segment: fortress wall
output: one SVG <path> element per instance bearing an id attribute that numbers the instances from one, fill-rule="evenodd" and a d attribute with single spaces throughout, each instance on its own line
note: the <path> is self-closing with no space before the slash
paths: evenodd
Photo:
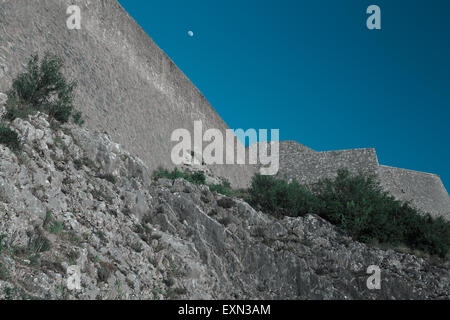
<path id="1" fill-rule="evenodd" d="M 49 51 L 62 57 L 66 62 L 65 74 L 78 81 L 76 105 L 84 113 L 88 127 L 95 130 L 107 132 L 113 139 L 144 160 L 151 170 L 159 166 L 172 167 L 170 155 L 174 143 L 169 142 L 174 129 L 185 128 L 192 132 L 194 120 L 202 120 L 206 129 L 215 128 L 225 131 L 228 127 L 199 91 L 159 47 L 151 39 L 125 11 L 116 0 L 0 0 L 0 91 L 5 91 L 9 88 L 11 81 L 23 68 L 32 53 L 42 53 Z M 248 166 L 227 166 L 218 168 L 217 174 L 224 175 L 236 186 L 244 186 L 250 179 L 252 172 Z M 80 5 L 82 16 L 82 30 L 68 30 L 66 26 L 66 8 L 72 4 Z"/>
<path id="2" fill-rule="evenodd" d="M 450 221 L 450 198 L 439 176 L 437 175 L 385 166 L 379 166 L 378 171 L 378 175 L 381 183 L 386 190 L 398 199 L 402 201 L 411 201 L 411 204 L 418 208 L 435 216 L 443 216 Z"/>
<path id="3" fill-rule="evenodd" d="M 297 153 L 313 153 L 317 152 L 310 148 L 295 141 L 281 141 L 280 144 L 280 149 L 279 147 L 280 154 L 285 154 L 287 155 Z"/>
<path id="4" fill-rule="evenodd" d="M 355 150 L 350 150 L 323 152 L 280 154 L 280 176 L 288 178 L 296 178 L 300 183 L 309 184 L 317 182 L 321 178 L 331 178 L 336 176 L 338 170 L 344 168 L 348 169 L 351 173 L 375 173 L 378 166 L 378 161 L 375 149 L 359 149 Z"/>

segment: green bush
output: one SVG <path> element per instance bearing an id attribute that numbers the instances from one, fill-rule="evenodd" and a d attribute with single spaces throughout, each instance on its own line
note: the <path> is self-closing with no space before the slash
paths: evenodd
<path id="1" fill-rule="evenodd" d="M 2 144 L 14 151 L 19 149 L 20 147 L 20 141 L 18 135 L 18 134 L 8 127 L 5 126 L 0 124 L 0 144 Z"/>
<path id="2" fill-rule="evenodd" d="M 29 240 L 28 248 L 29 252 L 36 254 L 48 251 L 51 249 L 51 241 L 44 236 L 45 235 L 39 234 L 34 238 Z"/>
<path id="3" fill-rule="evenodd" d="M 211 192 L 216 192 L 216 193 L 224 195 L 228 197 L 236 197 L 246 200 L 244 201 L 248 201 L 248 197 L 247 190 L 241 189 L 233 189 L 231 185 L 228 181 L 225 181 L 220 184 L 212 184 L 208 185 L 209 188 Z"/>
<path id="4" fill-rule="evenodd" d="M 97 168 L 97 167 L 93 161 L 87 157 L 84 157 L 80 159 L 75 159 L 73 162 L 74 166 L 76 170 L 80 170 L 85 166 L 90 169 L 92 170 L 96 170 Z M 105 177 L 100 177 L 103 178 Z"/>
<path id="5" fill-rule="evenodd" d="M 402 204 L 384 192 L 374 176 L 361 174 L 353 176 L 346 170 L 340 170 L 335 179 L 323 179 L 315 186 L 314 191 L 320 201 L 320 205 L 314 211 L 331 222 L 343 228 L 355 238 L 361 241 L 370 241 L 376 238 L 379 242 L 386 243 L 394 243 L 400 240 L 396 238 L 395 230 L 391 230 L 391 222 L 400 211 Z"/>
<path id="6" fill-rule="evenodd" d="M 191 183 L 200 184 L 205 184 L 206 182 L 206 178 L 204 174 L 199 172 L 194 172 L 196 173 L 188 173 L 187 180 L 191 182 Z"/>
<path id="7" fill-rule="evenodd" d="M 16 98 L 10 97 L 9 98 L 6 105 L 6 113 L 3 118 L 9 121 L 13 121 L 17 118 L 25 119 L 30 115 L 34 114 L 36 111 L 35 109 L 29 106 L 23 106 Z"/>
<path id="8" fill-rule="evenodd" d="M 117 183 L 117 179 L 114 175 L 110 174 L 101 174 L 103 175 L 99 175 L 98 178 L 103 179 L 113 184 L 116 184 Z"/>
<path id="9" fill-rule="evenodd" d="M 29 61 L 25 72 L 21 74 L 13 81 L 11 90 L 8 92 L 9 102 L 8 100 L 6 119 L 13 120 L 18 117 L 25 117 L 29 114 L 38 111 L 47 113 L 51 118 L 63 123 L 68 122 L 73 112 L 74 89 L 76 88 L 76 83 L 67 81 L 62 73 L 63 62 L 60 58 L 54 55 L 47 53 L 40 62 L 38 55 L 33 55 Z M 77 115 L 77 119 L 81 122 L 81 115 Z"/>
<path id="10" fill-rule="evenodd" d="M 156 178 L 165 178 L 173 180 L 180 179 L 184 179 L 190 182 L 195 184 L 204 185 L 206 182 L 206 178 L 204 174 L 200 172 L 183 172 L 176 168 L 172 171 L 171 171 L 161 168 L 154 172 L 153 176 Z"/>
<path id="11" fill-rule="evenodd" d="M 317 207 L 317 199 L 306 187 L 301 185 L 296 180 L 288 184 L 286 181 L 269 176 L 255 175 L 252 181 L 251 188 L 249 189 L 250 203 L 251 204 L 276 216 L 290 216 L 297 217 L 312 212 L 315 207 Z"/>
<path id="12" fill-rule="evenodd" d="M 250 203 L 276 216 L 297 216 L 308 213 L 315 213 L 344 230 L 356 240 L 361 242 L 387 244 L 391 246 L 398 246 L 405 245 L 412 249 L 443 257 L 450 251 L 450 223 L 441 218 L 433 219 L 429 214 L 425 214 L 412 207 L 409 203 L 402 203 L 384 191 L 374 176 L 361 174 L 352 176 L 347 170 L 340 170 L 335 179 L 323 179 L 310 190 L 296 182 L 288 183 L 286 181 L 267 176 L 254 176 L 250 190 L 249 188 Z"/>
<path id="13" fill-rule="evenodd" d="M 82 113 L 79 111 L 78 111 L 73 114 L 73 120 L 76 125 L 83 126 L 85 122 L 82 116 Z"/>
<path id="14" fill-rule="evenodd" d="M 234 195 L 235 191 L 231 188 L 231 186 L 229 182 L 224 182 L 221 184 L 208 185 L 211 192 L 215 192 L 223 195 L 230 196 Z"/>

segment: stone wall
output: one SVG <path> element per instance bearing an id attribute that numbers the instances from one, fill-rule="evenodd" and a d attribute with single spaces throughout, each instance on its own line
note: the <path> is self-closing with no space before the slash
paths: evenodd
<path id="1" fill-rule="evenodd" d="M 450 198 L 439 176 L 437 175 L 409 170 L 385 166 L 378 166 L 378 175 L 382 184 L 385 188 L 389 192 L 398 199 L 404 201 L 409 201 L 415 206 L 426 212 L 430 213 L 434 216 L 443 216 L 450 219 Z"/>
<path id="2" fill-rule="evenodd" d="M 337 173 L 338 169 L 346 168 L 353 173 L 375 173 L 378 165 L 377 155 L 374 149 L 360 149 L 356 150 L 348 150 L 324 152 L 283 153 L 280 152 L 280 175 L 287 178 L 296 178 L 299 182 L 309 184 L 316 182 L 321 178 L 326 177 L 333 178 Z"/>
<path id="3" fill-rule="evenodd" d="M 66 64 L 65 74 L 79 82 L 76 104 L 86 117 L 88 128 L 105 132 L 129 150 L 144 160 L 150 169 L 155 169 L 159 166 L 173 167 L 170 155 L 173 145 L 170 140 L 172 131 L 181 127 L 193 131 L 193 122 L 202 119 L 205 128 L 215 128 L 225 131 L 228 127 L 200 92 L 165 53 L 160 49 L 119 4 L 116 0 L 89 1 L 85 0 L 1 0 L 0 5 L 0 92 L 6 92 L 13 78 L 22 71 L 32 53 L 42 54 L 49 51 L 62 57 Z M 219 175 L 224 175 L 236 186 L 245 186 L 252 174 L 252 168 L 244 166 L 224 166 L 213 168 Z M 69 30 L 66 26 L 66 9 L 71 4 L 80 5 L 82 17 L 82 30 Z"/>
<path id="4" fill-rule="evenodd" d="M 281 140 L 279 149 L 280 155 L 287 155 L 295 153 L 313 153 L 317 152 L 310 148 L 295 141 L 282 141 Z"/>

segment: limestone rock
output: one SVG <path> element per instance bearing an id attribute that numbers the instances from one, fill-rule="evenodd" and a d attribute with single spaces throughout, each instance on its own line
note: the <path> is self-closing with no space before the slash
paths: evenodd
<path id="1" fill-rule="evenodd" d="M 2 105 L 6 104 L 7 100 L 8 100 L 8 96 L 5 94 L 0 92 L 0 106 L 4 106 Z"/>
<path id="2" fill-rule="evenodd" d="M 46 116 L 38 114 L 25 120 L 15 120 L 11 127 L 22 136 L 23 151 L 16 154 L 0 144 L 0 289 L 0 298 L 24 299 L 34 297 L 44 299 L 360 299 L 450 299 L 450 262 L 425 259 L 410 254 L 370 247 L 354 241 L 326 221 L 315 215 L 277 220 L 253 208 L 241 199 L 231 198 L 211 193 L 207 186 L 192 184 L 184 180 L 152 179 L 148 169 L 140 159 L 133 157 L 107 135 L 69 125 L 52 130 Z M 378 264 L 382 271 L 382 290 L 369 290 L 366 285 L 367 267 Z M 81 291 L 72 291 L 66 287 L 69 266 L 79 266 L 81 273 Z"/>
<path id="3" fill-rule="evenodd" d="M 8 99 L 7 95 L 4 94 L 0 92 L 0 120 L 2 119 L 6 112 L 6 110 L 5 105 Z"/>

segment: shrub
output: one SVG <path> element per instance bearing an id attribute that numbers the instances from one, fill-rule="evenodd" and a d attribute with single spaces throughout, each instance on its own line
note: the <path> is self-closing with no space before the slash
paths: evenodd
<path id="1" fill-rule="evenodd" d="M 412 249 L 443 257 L 450 251 L 450 223 L 441 218 L 433 219 L 429 214 L 425 214 L 414 208 L 408 203 L 402 203 L 384 191 L 375 176 L 362 174 L 352 175 L 346 170 L 340 170 L 335 179 L 322 179 L 310 190 L 295 181 L 291 183 L 268 176 L 254 176 L 249 192 L 251 203 L 276 216 L 297 216 L 307 213 L 315 213 L 344 230 L 356 240 L 361 242 L 387 244 L 391 246 L 405 245 Z"/>
<path id="2" fill-rule="evenodd" d="M 20 147 L 20 141 L 18 135 L 18 134 L 8 127 L 4 126 L 0 124 L 0 144 L 2 144 L 6 146 L 10 149 L 14 151 L 19 149 Z"/>
<path id="3" fill-rule="evenodd" d="M 78 111 L 73 114 L 73 119 L 75 124 L 80 126 L 84 125 L 85 122 L 83 118 L 82 117 L 82 113 L 79 111 Z"/>
<path id="4" fill-rule="evenodd" d="M 343 228 L 356 239 L 362 241 L 369 241 L 376 239 L 383 243 L 391 243 L 396 242 L 401 239 L 396 239 L 395 230 L 391 230 L 390 220 L 394 219 L 395 209 L 401 210 L 400 203 L 383 190 L 374 175 L 366 175 L 360 174 L 353 177 L 347 170 L 340 170 L 335 179 L 322 179 L 315 187 L 315 193 L 320 200 L 320 204 L 315 211 L 323 217 L 333 223 Z"/>
<path id="5" fill-rule="evenodd" d="M 40 233 L 38 233 L 35 237 L 29 240 L 28 248 L 29 252 L 36 254 L 48 251 L 51 249 L 51 244 L 50 240 Z"/>
<path id="6" fill-rule="evenodd" d="M 209 185 L 209 188 L 211 192 L 215 192 L 226 196 L 233 196 L 238 194 L 238 191 L 232 189 L 231 184 L 227 181 L 224 182 L 220 184 Z"/>
<path id="7" fill-rule="evenodd" d="M 103 175 L 99 175 L 98 178 L 103 179 L 113 184 L 116 184 L 117 183 L 117 179 L 114 175 L 110 174 L 101 174 Z"/>
<path id="8" fill-rule="evenodd" d="M 67 81 L 61 71 L 63 64 L 62 60 L 57 56 L 47 53 L 40 62 L 38 55 L 33 55 L 29 61 L 25 72 L 21 74 L 13 81 L 11 90 L 8 93 L 9 99 L 6 118 L 13 121 L 16 117 L 23 117 L 35 111 L 41 111 L 47 113 L 51 118 L 63 123 L 68 122 L 73 111 L 73 106 L 74 90 L 76 87 L 76 83 Z M 81 114 L 76 117 L 79 121 L 81 118 Z"/>
<path id="9" fill-rule="evenodd" d="M 83 161 L 79 159 L 75 159 L 73 162 L 74 166 L 76 170 L 81 170 L 83 166 Z"/>
<path id="10" fill-rule="evenodd" d="M 161 168 L 154 172 L 153 176 L 156 178 L 166 178 L 172 180 L 180 179 L 184 179 L 190 182 L 195 184 L 204 185 L 206 182 L 206 178 L 204 174 L 200 172 L 183 172 L 176 168 L 172 171 L 169 171 Z"/>
<path id="11" fill-rule="evenodd" d="M 64 228 L 62 223 L 58 221 L 56 221 L 51 225 L 50 230 L 50 232 L 55 235 L 59 235 L 63 230 Z"/>
<path id="12" fill-rule="evenodd" d="M 3 118 L 9 121 L 13 121 L 17 118 L 25 119 L 30 115 L 34 114 L 36 111 L 35 109 L 29 106 L 22 106 L 20 102 L 15 98 L 11 97 L 7 97 L 9 98 L 6 104 L 6 113 Z"/>
<path id="13" fill-rule="evenodd" d="M 85 166 L 90 169 L 93 170 L 97 169 L 96 165 L 95 164 L 92 160 L 87 157 L 84 157 L 80 159 L 75 159 L 73 162 L 74 166 L 76 170 L 80 170 Z"/>
<path id="14" fill-rule="evenodd" d="M 198 184 L 203 184 L 203 186 L 206 182 L 206 178 L 204 174 L 200 172 L 197 172 L 193 173 L 187 173 L 188 175 L 187 180 L 193 183 Z"/>
<path id="15" fill-rule="evenodd" d="M 297 217 L 312 212 L 315 207 L 317 207 L 317 199 L 306 187 L 301 185 L 296 180 L 288 184 L 286 181 L 269 176 L 256 175 L 252 181 L 251 188 L 249 189 L 250 203 L 251 204 L 269 212 L 276 216 L 290 216 Z"/>

